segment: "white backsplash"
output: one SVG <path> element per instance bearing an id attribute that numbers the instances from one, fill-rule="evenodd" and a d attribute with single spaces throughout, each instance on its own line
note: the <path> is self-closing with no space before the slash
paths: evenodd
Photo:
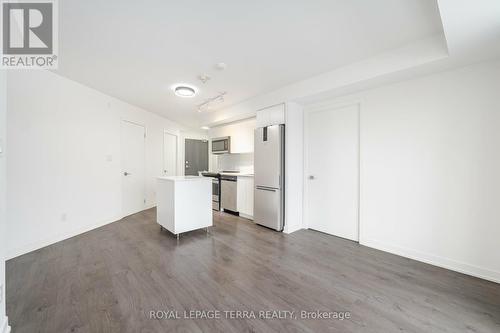
<path id="1" fill-rule="evenodd" d="M 245 173 L 253 173 L 254 159 L 254 153 L 243 153 L 241 154 L 224 154 L 215 156 L 214 161 L 214 171 L 232 170 L 239 171 Z"/>

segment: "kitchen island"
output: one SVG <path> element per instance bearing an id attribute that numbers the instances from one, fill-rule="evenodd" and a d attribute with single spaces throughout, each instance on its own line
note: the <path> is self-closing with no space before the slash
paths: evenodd
<path id="1" fill-rule="evenodd" d="M 166 229 L 179 238 L 180 234 L 186 232 L 202 228 L 207 228 L 213 225 L 212 214 L 212 182 L 210 178 L 194 176 L 175 176 L 171 177 L 159 177 L 157 181 L 157 221 L 161 227 Z"/>

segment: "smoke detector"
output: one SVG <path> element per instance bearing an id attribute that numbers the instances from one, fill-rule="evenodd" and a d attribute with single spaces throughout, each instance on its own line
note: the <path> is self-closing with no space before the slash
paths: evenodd
<path id="1" fill-rule="evenodd" d="M 222 71 L 226 69 L 227 68 L 227 64 L 223 62 L 218 62 L 220 63 L 215 64 L 215 68 L 218 70 Z"/>

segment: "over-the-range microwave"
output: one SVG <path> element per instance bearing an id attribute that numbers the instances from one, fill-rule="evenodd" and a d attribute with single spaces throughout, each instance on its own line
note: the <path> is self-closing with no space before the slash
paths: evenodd
<path id="1" fill-rule="evenodd" d="M 222 138 L 218 138 L 212 139 L 212 153 L 215 154 L 219 154 L 230 153 L 230 137 L 220 137 Z"/>

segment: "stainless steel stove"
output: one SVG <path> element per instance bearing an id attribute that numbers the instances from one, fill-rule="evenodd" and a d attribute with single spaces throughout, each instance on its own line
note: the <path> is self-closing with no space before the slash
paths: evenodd
<path id="1" fill-rule="evenodd" d="M 212 181 L 212 206 L 213 210 L 220 211 L 221 206 L 220 208 L 221 201 L 220 203 L 221 185 L 221 176 L 219 173 L 203 172 L 200 174 L 205 177 L 209 177 L 213 178 Z"/>

